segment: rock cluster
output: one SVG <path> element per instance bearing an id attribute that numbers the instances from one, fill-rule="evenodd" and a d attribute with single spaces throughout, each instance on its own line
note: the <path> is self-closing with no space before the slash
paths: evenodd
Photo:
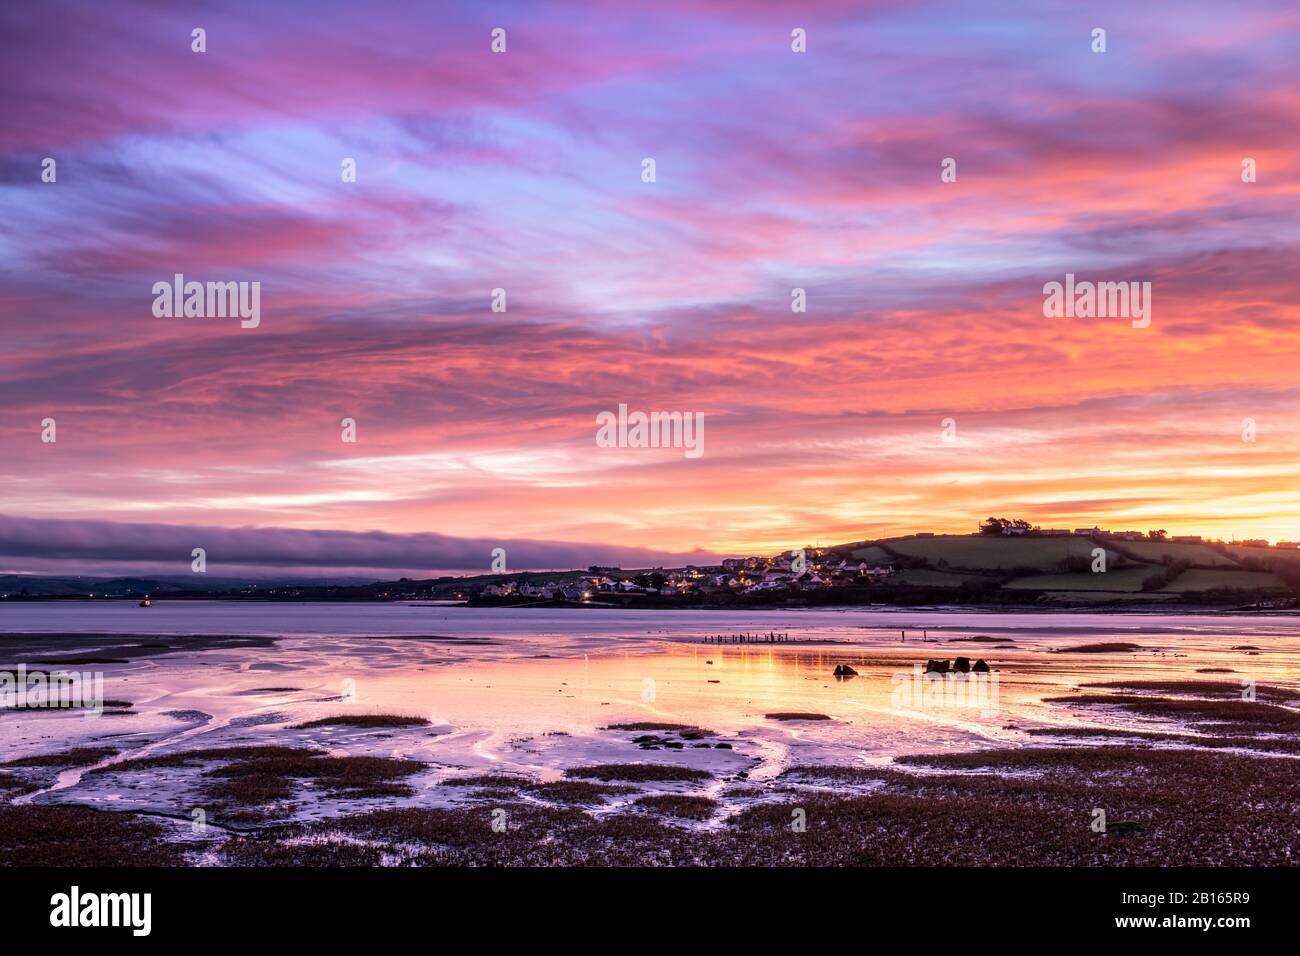
<path id="1" fill-rule="evenodd" d="M 939 660 L 935 659 L 927 660 L 925 670 L 926 674 L 968 673 L 972 672 L 979 673 L 988 673 L 992 670 L 982 658 L 976 660 L 973 666 L 968 657 L 957 657 L 951 664 L 947 659 Z"/>

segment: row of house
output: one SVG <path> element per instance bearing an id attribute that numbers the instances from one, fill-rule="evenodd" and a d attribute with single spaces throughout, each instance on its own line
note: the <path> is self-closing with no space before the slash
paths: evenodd
<path id="1" fill-rule="evenodd" d="M 1122 531 L 1111 531 L 1099 527 L 1068 529 L 1044 529 L 1008 526 L 1002 529 L 1003 536 L 1047 536 L 1051 537 L 1070 536 L 1096 537 L 1130 541 L 1148 540 L 1153 538 L 1152 534 L 1134 530 Z M 1232 545 L 1263 548 L 1300 549 L 1300 542 L 1282 540 L 1271 546 L 1267 539 L 1247 539 L 1245 540 L 1228 542 Z M 1206 543 L 1207 539 L 1200 535 L 1175 535 L 1168 538 L 1170 542 L 1184 544 L 1197 544 Z"/>
<path id="2" fill-rule="evenodd" d="M 578 602 L 601 601 L 628 595 L 651 595 L 663 597 L 780 591 L 803 591 L 831 587 L 859 587 L 866 584 L 890 581 L 898 572 L 893 561 L 860 561 L 823 549 L 812 547 L 765 556 L 754 555 L 724 559 L 720 565 L 628 572 L 612 567 L 590 567 L 587 574 L 547 582 L 505 581 L 483 587 L 479 594 L 491 597 Z M 1109 538 L 1132 541 L 1147 540 L 1152 536 L 1138 531 L 1108 531 L 1095 526 L 1090 528 L 1064 529 L 1004 528 L 1003 535 L 1075 536 Z M 1203 543 L 1201 535 L 1182 535 L 1169 538 L 1172 542 L 1190 544 Z M 1269 547 L 1266 540 L 1249 540 L 1233 543 L 1251 547 Z M 1278 541 L 1275 548 L 1300 549 L 1300 542 Z M 457 591 L 458 599 L 470 595 Z"/>
<path id="3" fill-rule="evenodd" d="M 1099 527 L 1068 529 L 1046 529 L 1011 526 L 1002 528 L 1002 536 L 1041 536 L 1056 537 L 1067 536 L 1098 537 L 1132 541 L 1147 540 L 1150 536 L 1142 531 L 1111 531 Z M 1203 540 L 1200 536 L 1188 535 L 1186 536 L 1174 536 L 1169 540 L 1185 543 L 1199 543 Z"/>
<path id="4" fill-rule="evenodd" d="M 868 562 L 830 555 L 820 549 L 809 548 L 775 555 L 725 559 L 719 566 L 689 566 L 679 569 L 655 569 L 634 574 L 611 568 L 591 569 L 594 573 L 543 583 L 505 581 L 484 587 L 480 593 L 487 597 L 588 602 L 638 594 L 668 597 L 696 594 L 742 593 L 855 586 L 888 579 L 896 572 L 892 562 Z"/>

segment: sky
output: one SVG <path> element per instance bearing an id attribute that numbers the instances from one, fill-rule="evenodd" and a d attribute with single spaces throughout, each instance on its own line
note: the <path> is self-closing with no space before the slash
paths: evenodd
<path id="1" fill-rule="evenodd" d="M 1300 268 L 1300 9 L 1292 3 L 745 2 L 662 0 L 654 3 L 43 3 L 0 6 L 0 571 L 188 570 L 192 546 L 207 548 L 209 570 L 487 570 L 491 547 L 506 547 L 510 567 L 684 561 L 929 531 L 969 532 L 987 515 L 1019 516 L 1046 527 L 1093 526 L 1237 538 L 1300 539 Z M 189 281 L 260 282 L 260 324 L 245 329 L 237 317 L 155 315 L 153 285 L 180 273 Z M 1151 320 L 1044 316 L 1044 283 L 1077 280 L 1151 282 Z M 598 445 L 597 416 L 620 407 L 704 416 L 704 452 Z"/>

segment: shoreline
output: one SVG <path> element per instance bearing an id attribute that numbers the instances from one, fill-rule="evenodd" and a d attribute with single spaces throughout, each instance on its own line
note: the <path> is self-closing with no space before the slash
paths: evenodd
<path id="1" fill-rule="evenodd" d="M 336 638 L 95 634 L 29 634 L 0 636 L 0 646 L 38 660 L 103 656 L 113 696 L 124 695 L 126 707 L 89 722 L 75 714 L 35 715 L 0 711 L 0 735 L 29 734 L 0 773 L 0 865 L 151 861 L 159 865 L 935 865 L 1283 864 L 1300 846 L 1300 778 L 1276 762 L 1300 756 L 1300 691 L 1278 651 L 1221 648 L 1217 657 L 1237 663 L 1192 673 L 1205 645 L 1149 631 L 1137 651 L 1083 654 L 1076 631 L 1005 650 L 954 634 L 933 635 L 924 648 L 894 644 L 700 645 L 673 638 L 607 642 L 608 661 L 568 645 L 533 659 L 536 641 L 504 658 L 483 658 L 511 646 L 433 634 Z M 1005 694 L 1028 693 L 1029 710 L 1009 697 L 990 721 L 939 711 L 940 722 L 899 726 L 904 749 L 843 759 L 886 732 L 877 714 L 845 709 L 873 687 L 934 653 L 991 657 L 1006 675 Z M 594 675 L 591 693 L 579 700 L 563 686 L 588 668 L 616 666 L 631 654 L 631 676 L 678 661 L 659 677 L 666 689 L 697 672 L 701 686 L 730 687 L 758 664 L 788 676 L 803 700 L 766 693 L 749 719 L 721 724 L 653 717 L 654 707 L 623 699 Z M 460 720 L 382 704 L 405 699 L 373 684 L 393 668 L 439 682 L 433 700 L 463 684 L 469 713 L 483 713 L 536 699 L 538 678 L 558 702 L 521 731 L 508 724 L 490 735 Z M 321 646 L 335 646 L 324 673 L 345 665 L 374 696 L 352 704 L 293 661 L 314 661 Z M 1258 702 L 1238 701 L 1237 675 L 1261 673 Z M 861 676 L 836 682 L 829 666 L 849 660 Z M 1249 824 L 1229 816 L 1243 802 L 1257 808 Z M 1093 831 L 1093 810 L 1105 811 L 1110 829 Z"/>
<path id="2" fill-rule="evenodd" d="M 534 601 L 516 603 L 475 601 L 431 601 L 409 598 L 382 599 L 371 597 L 341 598 L 282 598 L 202 594 L 152 597 L 154 605 L 208 603 L 257 606 L 337 605 L 346 606 L 366 605 L 441 608 L 463 607 L 478 610 L 580 610 L 588 612 L 609 611 L 755 613 L 773 613 L 806 611 L 898 613 L 902 612 L 1065 615 L 1078 614 L 1157 616 L 1174 613 L 1248 616 L 1271 615 L 1300 617 L 1300 607 L 1264 607 L 1233 605 L 1213 605 L 1182 601 L 1158 602 L 1151 601 L 1067 604 L 1009 603 L 787 603 L 686 604 L 680 603 L 615 604 L 606 602 Z M 9 595 L 0 600 L 0 605 L 136 605 L 143 595 L 102 597 L 54 595 L 17 596 Z"/>
<path id="3" fill-rule="evenodd" d="M 645 792 L 612 769 L 609 784 L 461 776 L 472 784 L 464 798 L 444 805 L 388 806 L 373 800 L 317 820 L 243 823 L 217 815 L 196 829 L 192 812 L 94 809 L 81 805 L 0 803 L 0 866 L 106 865 L 335 866 L 559 865 L 578 866 L 1152 866 L 1292 866 L 1300 844 L 1295 822 L 1300 786 L 1294 772 L 1278 772 L 1261 757 L 1126 745 L 986 751 L 960 772 L 946 772 L 944 755 L 918 755 L 913 762 L 929 771 L 843 767 L 793 768 L 768 786 L 734 788 L 719 794 Z M 727 811 L 724 803 L 744 793 L 744 808 Z M 1245 821 L 1236 809 L 1247 802 L 1253 811 Z M 233 765 L 210 760 L 207 773 Z"/>

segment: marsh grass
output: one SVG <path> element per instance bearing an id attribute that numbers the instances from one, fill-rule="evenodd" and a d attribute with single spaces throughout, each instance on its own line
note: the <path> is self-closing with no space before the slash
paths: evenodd
<path id="1" fill-rule="evenodd" d="M 128 758 L 105 767 L 93 769 L 90 773 L 98 774 L 122 771 L 134 771 L 160 768 L 193 767 L 212 761 L 235 761 L 255 759 L 267 759 L 278 756 L 291 757 L 298 755 L 324 755 L 325 751 L 284 746 L 238 746 L 234 747 L 201 749 L 135 758 Z"/>
<path id="2" fill-rule="evenodd" d="M 596 804 L 602 802 L 604 797 L 637 793 L 636 788 L 632 787 L 602 784 L 583 781 L 565 781 L 533 784 L 524 789 L 546 800 L 569 804 Z"/>
<path id="3" fill-rule="evenodd" d="M 204 770 L 200 794 L 225 806 L 248 809 L 291 798 L 294 793 L 293 781 L 308 781 L 333 795 L 349 798 L 396 797 L 413 795 L 413 789 L 400 780 L 427 769 L 423 762 L 394 758 L 366 756 L 330 756 L 318 749 L 271 746 L 250 746 L 186 751 L 131 759 L 91 770 L 95 774 L 139 771 L 163 768 L 194 768 L 217 764 Z"/>
<path id="4" fill-rule="evenodd" d="M 0 806 L 0 866 L 87 866 L 102 867 L 175 866 L 186 862 L 180 849 L 164 841 L 165 831 L 159 824 L 123 813 L 101 811 L 78 806 L 31 805 L 27 806 Z"/>
<path id="5" fill-rule="evenodd" d="M 1240 700 L 1243 688 L 1240 682 L 1225 680 L 1126 680 L 1080 684 L 1081 688 L 1147 691 L 1159 691 L 1203 697 L 1219 697 Z M 1277 685 L 1255 684 L 1255 691 L 1258 699 L 1283 702 L 1300 701 L 1300 691 Z"/>
<path id="6" fill-rule="evenodd" d="M 119 752 L 114 748 L 104 747 L 80 747 L 57 753 L 29 756 L 12 760 L 0 765 L 4 767 L 69 767 L 90 766 Z"/>
<path id="7" fill-rule="evenodd" d="M 844 783 L 853 784 L 875 782 L 885 778 L 880 770 L 856 767 L 832 766 L 813 766 L 801 765 L 788 768 L 781 773 L 778 779 L 815 780 L 833 783 Z"/>
<path id="8" fill-rule="evenodd" d="M 662 822 L 668 806 L 688 806 L 649 795 L 634 805 L 638 811 L 594 817 L 578 809 L 507 802 L 466 807 L 385 809 L 324 822 L 272 830 L 294 849 L 245 842 L 231 845 L 230 862 L 282 865 L 369 858 L 347 845 L 361 841 L 389 859 L 416 865 L 625 866 L 669 865 L 796 866 L 967 866 L 1286 865 L 1294 862 L 1297 839 L 1295 807 L 1300 804 L 1300 778 L 1275 758 L 1123 746 L 999 750 L 909 758 L 901 768 L 879 770 L 880 789 L 853 796 L 803 791 L 780 794 L 779 799 L 751 806 L 711 831 Z M 796 768 L 829 779 L 857 780 L 860 768 Z M 1093 807 L 1103 807 L 1114 825 L 1103 835 L 1090 830 Z M 792 832 L 792 810 L 804 810 L 807 831 Z M 707 798 L 689 798 L 692 812 L 702 812 Z M 495 811 L 503 811 L 504 830 L 492 830 Z M 931 768 L 924 776 L 905 770 L 907 764 Z M 299 845 L 332 841 L 338 845 L 305 849 Z"/>
<path id="9" fill-rule="evenodd" d="M 670 731 L 693 732 L 708 735 L 715 735 L 712 731 L 706 730 L 690 724 L 660 722 L 633 722 L 608 725 L 605 730 L 636 731 Z"/>
<path id="10" fill-rule="evenodd" d="M 777 712 L 765 714 L 766 719 L 781 721 L 811 721 L 830 720 L 829 715 L 807 712 Z"/>
<path id="11" fill-rule="evenodd" d="M 1128 642 L 1099 642 L 1060 648 L 1060 653 L 1116 653 L 1138 651 L 1144 648 L 1140 645 Z"/>
<path id="12" fill-rule="evenodd" d="M 633 802 L 635 806 L 643 807 L 651 811 L 669 816 L 699 820 L 709 819 L 717 809 L 717 802 L 708 797 L 701 796 L 666 794 L 644 796 Z"/>
<path id="13" fill-rule="evenodd" d="M 533 782 L 529 777 L 501 774 L 481 774 L 472 776 L 448 778 L 439 782 L 439 786 L 506 788 L 515 788 L 529 784 Z"/>
<path id="14" fill-rule="evenodd" d="M 321 841 L 306 843 L 278 843 L 262 839 L 235 838 L 229 841 L 223 849 L 226 864 L 233 866 L 329 868 L 338 867 L 376 867 L 382 864 L 384 854 L 379 847 L 356 843 Z"/>
<path id="15" fill-rule="evenodd" d="M 1237 700 L 1217 700 L 1165 698 L 1131 694 L 1079 694 L 1045 698 L 1044 703 L 1060 703 L 1086 706 L 1109 705 L 1143 716 L 1187 721 L 1205 734 L 1238 734 L 1264 731 L 1282 733 L 1300 731 L 1300 711 L 1274 704 Z"/>
<path id="16" fill-rule="evenodd" d="M 204 788 L 210 796 L 243 804 L 259 804 L 286 798 L 291 794 L 289 779 L 309 780 L 336 795 L 351 798 L 413 795 L 411 786 L 396 781 L 427 769 L 422 762 L 394 758 L 366 756 L 324 756 L 309 751 L 292 753 L 245 758 L 208 771 L 206 776 L 218 780 Z"/>
<path id="17" fill-rule="evenodd" d="M 40 789 L 38 785 L 13 773 L 0 772 L 0 802 Z"/>
<path id="18" fill-rule="evenodd" d="M 603 764 L 567 769 L 564 775 L 569 778 L 594 779 L 604 781 L 621 780 L 647 782 L 695 781 L 708 779 L 712 776 L 709 772 L 697 769 L 656 764 Z"/>
<path id="19" fill-rule="evenodd" d="M 431 866 L 463 865 L 482 866 L 574 866 L 593 865 L 638 866 L 659 862 L 702 863 L 692 850 L 690 832 L 665 825 L 646 815 L 619 814 L 596 821 L 577 808 L 508 803 L 464 808 L 410 808 L 379 810 L 324 823 L 290 827 L 277 831 L 283 842 L 241 840 L 228 845 L 227 862 L 242 865 L 322 865 L 315 861 L 366 859 L 366 847 L 408 864 Z M 504 811 L 505 828 L 497 831 L 492 827 L 495 811 Z"/>
<path id="20" fill-rule="evenodd" d="M 416 726 L 428 726 L 430 722 L 425 718 L 397 715 L 338 715 L 312 720 L 294 725 L 288 729 L 308 729 L 326 727 L 346 727 L 366 729 L 381 728 L 392 728 Z"/>

